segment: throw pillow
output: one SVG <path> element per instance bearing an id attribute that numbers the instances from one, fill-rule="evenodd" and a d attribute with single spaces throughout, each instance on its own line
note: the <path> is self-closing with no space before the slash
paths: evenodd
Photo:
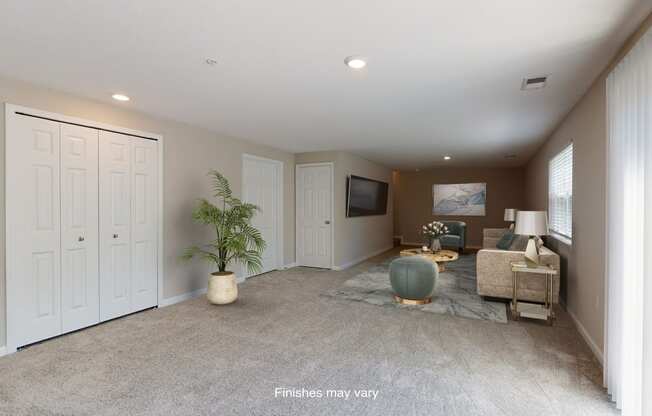
<path id="1" fill-rule="evenodd" d="M 509 250 L 512 244 L 515 237 L 515 235 L 512 231 L 508 231 L 500 238 L 496 244 L 496 248 L 503 250 Z"/>
<path id="2" fill-rule="evenodd" d="M 526 248 L 528 243 L 529 237 L 524 235 L 518 235 L 513 241 L 510 247 L 511 252 L 512 251 L 525 251 Z"/>

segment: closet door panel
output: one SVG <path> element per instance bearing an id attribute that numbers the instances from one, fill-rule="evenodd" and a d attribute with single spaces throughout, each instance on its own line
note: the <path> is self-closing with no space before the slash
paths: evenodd
<path id="1" fill-rule="evenodd" d="M 99 182 L 100 200 L 100 321 L 114 318 L 132 312 L 131 287 L 131 193 L 131 145 L 129 136 L 108 132 L 100 131 L 100 178 Z"/>
<path id="2" fill-rule="evenodd" d="M 132 264 L 132 284 L 131 289 L 132 303 L 134 311 L 152 307 L 157 305 L 157 257 L 158 223 L 158 147 L 156 141 L 132 137 L 131 141 L 132 159 L 132 244 L 131 248 Z"/>
<path id="3" fill-rule="evenodd" d="M 60 126 L 56 122 L 18 115 L 7 126 L 7 190 L 8 263 L 7 290 L 11 295 L 7 298 L 9 315 L 8 325 L 12 335 L 10 347 L 17 347 L 61 334 L 60 290 L 61 284 L 60 243 L 61 230 L 60 223 Z"/>
<path id="4" fill-rule="evenodd" d="M 98 130 L 88 128 L 62 124 L 61 129 L 61 263 L 61 289 L 62 325 L 63 332 L 67 332 L 95 324 L 99 322 L 99 266 L 98 253 L 99 249 L 98 232 Z"/>

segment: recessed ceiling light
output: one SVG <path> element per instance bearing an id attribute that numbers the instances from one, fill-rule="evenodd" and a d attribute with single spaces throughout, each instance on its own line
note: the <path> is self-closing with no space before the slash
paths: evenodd
<path id="1" fill-rule="evenodd" d="M 353 69 L 360 69 L 364 68 L 367 64 L 366 60 L 364 57 L 358 56 L 350 56 L 344 59 L 344 61 L 347 66 Z"/>
<path id="2" fill-rule="evenodd" d="M 130 97 L 127 96 L 123 94 L 114 94 L 113 93 L 112 98 L 118 101 L 122 101 L 125 102 L 130 100 Z"/>
<path id="3" fill-rule="evenodd" d="M 451 160 L 452 158 L 451 156 L 447 155 L 442 159 L 447 160 Z"/>
<path id="4" fill-rule="evenodd" d="M 206 64 L 212 66 L 217 64 L 217 60 L 212 58 L 207 58 L 205 61 Z"/>

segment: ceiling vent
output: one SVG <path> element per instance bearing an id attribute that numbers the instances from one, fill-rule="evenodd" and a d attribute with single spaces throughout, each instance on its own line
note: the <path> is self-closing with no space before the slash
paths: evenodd
<path id="1" fill-rule="evenodd" d="M 541 89 L 545 87 L 547 83 L 547 76 L 540 76 L 542 77 L 527 78 L 523 79 L 521 90 L 530 90 Z"/>

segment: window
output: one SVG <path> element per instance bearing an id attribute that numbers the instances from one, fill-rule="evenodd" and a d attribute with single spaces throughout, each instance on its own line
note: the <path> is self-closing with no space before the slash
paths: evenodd
<path id="1" fill-rule="evenodd" d="M 573 144 L 571 144 L 550 160 L 549 165 L 549 226 L 552 234 L 570 240 L 572 239 L 572 210 L 573 188 Z"/>

